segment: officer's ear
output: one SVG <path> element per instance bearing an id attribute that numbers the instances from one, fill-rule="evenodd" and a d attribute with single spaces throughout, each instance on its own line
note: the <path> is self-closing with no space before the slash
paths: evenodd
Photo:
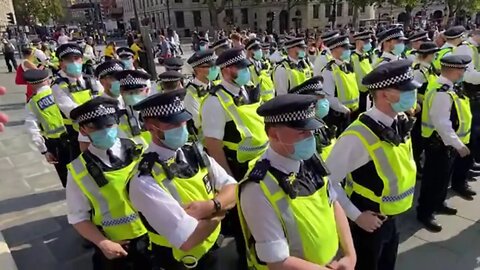
<path id="1" fill-rule="evenodd" d="M 88 136 L 88 129 L 86 125 L 80 125 L 79 127 L 79 131 L 81 135 L 86 136 Z"/>

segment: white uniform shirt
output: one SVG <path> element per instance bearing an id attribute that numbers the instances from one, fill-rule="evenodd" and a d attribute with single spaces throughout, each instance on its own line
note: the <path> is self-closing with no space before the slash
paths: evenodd
<path id="1" fill-rule="evenodd" d="M 466 70 L 464 74 L 464 81 L 475 85 L 479 85 L 480 83 L 480 72 L 476 70 L 475 69 L 474 63 L 473 59 L 475 58 L 474 54 L 478 54 L 477 50 L 473 52 L 471 47 L 465 44 L 462 44 L 453 50 L 453 55 L 466 55 L 471 56 L 472 60 L 468 65 Z M 471 44 L 477 47 L 478 45 L 474 40 L 470 38 L 469 41 Z"/>
<path id="2" fill-rule="evenodd" d="M 272 54 L 270 54 L 269 59 L 273 65 L 274 64 L 281 62 L 284 59 L 280 51 L 279 50 L 275 50 Z"/>
<path id="3" fill-rule="evenodd" d="M 376 67 L 377 67 L 386 63 L 387 63 L 399 60 L 402 58 L 400 57 L 395 55 L 389 52 L 385 52 L 385 50 L 381 55 L 380 59 L 381 58 L 388 59 L 391 61 L 382 61 L 378 63 Z"/>
<path id="4" fill-rule="evenodd" d="M 79 223 L 83 221 L 90 220 L 90 216 L 91 216 L 89 212 L 92 208 L 90 202 L 81 190 L 73 178 L 69 171 L 67 179 L 66 192 L 66 199 L 68 212 L 67 217 L 69 224 L 75 224 Z M 106 150 L 97 148 L 91 143 L 88 148 L 90 152 L 101 160 L 106 166 L 111 167 L 108 155 L 107 156 Z M 118 139 L 111 148 L 113 155 L 114 155 L 123 161 L 125 161 L 125 154 L 122 150 L 121 143 Z"/>
<path id="5" fill-rule="evenodd" d="M 326 54 L 322 54 L 320 51 L 320 53 L 316 58 L 315 62 L 314 63 L 314 69 L 313 67 L 314 76 L 320 76 L 322 73 L 322 69 L 326 66 L 329 61 L 327 57 L 332 55 L 331 54 L 330 49 L 326 48 Z"/>
<path id="6" fill-rule="evenodd" d="M 332 71 L 325 68 L 321 74 L 323 78 L 323 91 L 325 92 L 327 100 L 329 101 L 331 109 L 345 114 L 350 112 L 350 110 L 346 106 L 341 103 L 337 97 L 335 97 L 336 87 L 334 76 Z M 345 64 L 342 60 L 335 59 L 335 63 L 340 66 Z"/>
<path id="7" fill-rule="evenodd" d="M 288 90 L 294 86 L 289 86 L 289 78 L 288 73 L 284 66 L 282 65 L 275 68 L 273 76 L 275 89 L 277 95 L 283 95 L 288 94 Z M 299 61 L 294 59 L 289 56 L 288 58 L 290 62 L 296 65 L 300 62 Z"/>
<path id="8" fill-rule="evenodd" d="M 431 64 L 422 61 L 418 61 L 418 60 L 416 61 L 420 64 L 420 68 L 418 69 L 414 69 L 413 73 L 414 75 L 414 80 L 419 83 L 422 84 L 423 84 L 428 81 L 427 80 L 422 72 L 422 70 L 425 70 L 429 68 Z"/>
<path id="9" fill-rule="evenodd" d="M 24 125 L 28 132 L 31 136 L 33 142 L 40 152 L 43 153 L 47 151 L 47 148 L 45 144 L 45 140 L 43 136 L 41 134 L 40 128 L 37 117 L 34 113 L 30 110 L 29 105 L 30 102 L 33 102 L 31 99 L 29 103 L 26 104 L 25 108 L 26 112 L 25 123 Z M 37 90 L 37 94 L 48 90 L 51 88 L 48 86 L 43 86 Z"/>
<path id="10" fill-rule="evenodd" d="M 327 167 L 331 173 L 328 177 L 331 182 L 332 186 L 335 191 L 339 202 L 345 211 L 348 217 L 353 221 L 355 221 L 361 213 L 357 207 L 350 201 L 341 185 L 342 180 L 346 177 L 348 173 L 352 172 L 366 164 L 372 159 L 358 136 L 351 135 L 347 135 L 338 139 L 326 161 Z M 377 109 L 376 107 L 373 107 L 364 113 L 374 120 L 387 126 L 391 126 L 394 120 L 394 119 Z"/>
<path id="11" fill-rule="evenodd" d="M 436 92 L 432 100 L 432 104 L 429 112 L 429 116 L 434 127 L 437 132 L 440 136 L 442 140 L 445 145 L 454 147 L 455 149 L 459 149 L 465 146 L 453 129 L 452 123 L 450 119 L 451 112 L 453 104 L 452 98 L 448 93 L 444 92 Z M 446 84 L 453 88 L 453 83 L 449 80 L 441 75 L 437 80 L 441 85 Z"/>
<path id="12" fill-rule="evenodd" d="M 59 46 L 63 44 L 69 43 L 70 39 L 68 36 L 64 35 L 60 35 L 58 38 L 57 42 Z"/>
<path id="13" fill-rule="evenodd" d="M 71 111 L 78 106 L 72 99 L 67 91 L 61 89 L 57 83 L 52 86 L 53 95 L 60 109 L 65 115 L 67 117 L 69 117 Z M 85 87 L 86 84 L 83 76 L 79 77 L 78 79 L 69 77 L 63 70 L 59 71 L 59 76 L 66 78 L 72 83 L 76 83 L 78 81 L 81 86 Z M 97 80 L 97 85 L 99 92 L 103 92 L 103 86 Z"/>
<path id="14" fill-rule="evenodd" d="M 220 140 L 223 140 L 224 136 L 225 127 L 226 123 L 232 120 L 228 113 L 225 111 L 217 97 L 210 94 L 205 100 L 203 105 L 201 109 L 202 110 L 201 117 L 201 122 L 202 130 L 204 137 L 208 137 Z M 244 98 L 246 98 L 246 94 L 244 89 L 228 82 L 222 80 L 221 85 L 229 92 L 234 96 L 238 96 L 243 95 Z"/>
<path id="15" fill-rule="evenodd" d="M 174 199 L 170 194 L 159 186 L 153 177 L 149 176 L 140 176 L 136 175 L 132 180 L 130 184 L 129 196 L 132 203 L 135 208 L 144 215 L 148 222 L 159 234 L 163 236 L 176 248 L 180 248 L 191 235 L 197 226 L 198 220 L 188 215 L 183 208 L 181 204 Z M 220 191 L 225 185 L 236 184 L 236 181 L 230 176 L 224 170 L 214 159 L 209 157 L 211 168 L 213 183 L 213 187 L 216 191 Z M 175 156 L 176 152 L 153 143 L 152 142 L 146 152 L 156 152 L 161 160 L 167 160 Z"/>
<path id="16" fill-rule="evenodd" d="M 281 223 L 267 198 L 261 189 L 259 183 L 249 182 L 242 187 L 241 198 L 240 202 L 243 214 L 247 224 L 255 240 L 255 249 L 260 260 L 269 263 L 281 262 L 290 256 L 289 246 Z M 269 147 L 261 159 L 269 159 L 271 166 L 286 174 L 294 173 L 298 173 L 300 168 L 300 162 L 280 155 Z M 336 197 L 334 190 L 329 190 L 330 199 L 334 201 Z"/>
<path id="17" fill-rule="evenodd" d="M 34 55 L 38 60 L 41 64 L 47 64 L 48 60 L 48 58 L 44 52 L 40 49 L 35 49 L 34 51 Z"/>
<path id="18" fill-rule="evenodd" d="M 201 127 L 200 112 L 200 105 L 198 101 L 192 95 L 190 91 L 187 91 L 184 100 L 184 104 L 185 108 L 188 112 L 192 114 L 192 118 L 194 122 L 194 124 L 197 129 Z M 209 84 L 206 84 L 196 78 L 194 78 L 191 83 L 204 89 L 207 89 L 209 86 Z"/>

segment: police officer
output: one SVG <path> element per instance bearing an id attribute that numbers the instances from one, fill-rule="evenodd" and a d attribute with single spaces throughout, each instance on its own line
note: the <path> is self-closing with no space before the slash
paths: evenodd
<path id="1" fill-rule="evenodd" d="M 144 147 L 128 139 L 118 139 L 117 134 L 117 100 L 105 97 L 97 97 L 72 110 L 70 117 L 79 123 L 81 133 L 90 138 L 91 142 L 87 150 L 68 165 L 69 172 L 66 190 L 66 196 L 68 211 L 68 221 L 81 236 L 92 242 L 95 246 L 95 252 L 93 256 L 93 265 L 95 270 L 116 269 L 150 269 L 147 231 L 137 213 L 128 200 L 126 189 L 130 174 L 138 162 Z"/>
<path id="2" fill-rule="evenodd" d="M 200 107 L 214 83 L 220 72 L 220 68 L 214 64 L 217 58 L 213 50 L 206 50 L 208 51 L 196 52 L 186 61 L 193 68 L 193 80 L 189 81 L 186 86 L 186 94 L 184 102 L 185 104 L 185 108 L 192 116 L 192 120 L 197 133 L 200 129 L 201 125 L 200 114 Z"/>
<path id="3" fill-rule="evenodd" d="M 356 77 L 357 85 L 360 92 L 359 103 L 359 112 L 363 112 L 366 111 L 367 103 L 368 90 L 361 82 L 363 78 L 367 74 L 372 71 L 372 59 L 371 54 L 372 48 L 371 31 L 363 31 L 363 32 L 354 33 L 353 37 L 355 41 L 355 49 L 352 53 L 350 61 L 351 64 Z"/>
<path id="4" fill-rule="evenodd" d="M 415 55 L 411 52 L 415 51 L 419 51 L 418 50 L 423 42 L 425 42 L 429 41 L 428 34 L 429 33 L 423 30 L 418 30 L 410 35 L 408 39 L 408 40 L 410 44 L 410 48 L 405 51 L 405 57 L 413 62 L 417 59 L 416 58 Z"/>
<path id="5" fill-rule="evenodd" d="M 150 75 L 140 70 L 124 70 L 115 73 L 114 77 L 120 84 L 120 91 L 125 107 L 119 113 L 120 121 L 119 119 L 120 137 L 130 138 L 135 140 L 143 138 L 147 143 L 151 143 L 151 134 L 144 129 L 140 120 L 138 112 L 134 110 L 132 106 L 149 96 L 151 90 L 148 85 L 150 79 Z"/>
<path id="6" fill-rule="evenodd" d="M 446 41 L 445 43 L 437 54 L 435 59 L 433 63 L 436 70 L 440 70 L 441 66 L 441 62 L 440 60 L 445 56 L 452 53 L 454 49 L 461 45 L 463 41 L 465 32 L 465 27 L 461 26 L 463 25 L 457 25 L 459 26 L 455 26 L 451 27 L 444 32 L 443 35 Z"/>
<path id="7" fill-rule="evenodd" d="M 290 94 L 276 97 L 258 108 L 258 114 L 264 117 L 266 131 L 269 138 L 269 146 L 266 152 L 252 164 L 252 168 L 240 185 L 238 202 L 244 235 L 247 245 L 249 264 L 254 269 L 353 269 L 356 257 L 345 213 L 336 200 L 336 196 L 326 177 L 328 171 L 322 161 L 315 153 L 315 139 L 312 132 L 323 125 L 315 118 L 316 96 Z M 338 250 L 342 250 L 342 257 L 336 257 Z"/>
<path id="8" fill-rule="evenodd" d="M 348 62 L 351 55 L 349 39 L 345 36 L 339 36 L 329 40 L 326 44 L 331 53 L 332 59 L 325 67 L 322 73 L 323 80 L 323 89 L 330 104 L 331 109 L 328 115 L 324 120 L 330 126 L 337 125 L 337 136 L 350 124 L 350 119 L 355 119 L 359 106 L 359 92 L 355 75 L 351 66 Z"/>
<path id="9" fill-rule="evenodd" d="M 136 69 L 136 64 L 137 66 L 136 60 L 134 60 L 135 53 L 134 52 L 134 51 L 129 48 L 125 47 L 121 47 L 116 50 L 116 54 L 118 55 L 119 59 L 124 65 L 125 69 L 129 69 L 132 70 Z"/>
<path id="10" fill-rule="evenodd" d="M 314 63 L 314 75 L 316 76 L 320 76 L 326 64 L 332 60 L 331 55 L 331 53 L 327 46 L 322 50 L 321 50 L 320 54 L 316 59 Z M 337 30 L 331 30 L 333 31 L 328 31 L 321 35 L 321 39 L 323 43 L 324 44 L 333 38 L 338 37 L 341 33 Z"/>
<path id="11" fill-rule="evenodd" d="M 42 67 L 48 66 L 48 58 L 46 54 L 42 51 L 42 43 L 41 39 L 37 38 L 36 38 L 32 40 L 33 55 L 34 53 L 35 59 L 34 64 L 38 66 L 36 67 Z"/>
<path id="12" fill-rule="evenodd" d="M 164 60 L 164 64 L 163 62 L 166 71 L 170 71 L 171 70 L 176 71 L 181 73 L 183 68 L 184 62 L 184 61 L 182 58 L 178 57 L 172 57 Z"/>
<path id="13" fill-rule="evenodd" d="M 63 187 L 66 187 L 67 175 L 67 170 L 66 165 L 71 161 L 69 144 L 66 138 L 66 129 L 64 125 L 62 115 L 58 107 L 55 103 L 50 86 L 50 78 L 48 70 L 37 70 L 31 69 L 24 72 L 23 76 L 26 82 L 32 87 L 33 95 L 26 107 L 25 125 L 40 153 L 45 156 L 46 161 L 54 165 Z"/>
<path id="14" fill-rule="evenodd" d="M 210 45 L 210 49 L 212 49 L 215 53 L 217 56 L 221 54 L 226 50 L 231 48 L 231 45 L 228 39 L 227 38 L 223 38 L 218 40 L 212 44 Z"/>
<path id="15" fill-rule="evenodd" d="M 419 176 L 422 172 L 421 154 L 423 153 L 423 148 L 424 142 L 421 133 L 421 109 L 423 105 L 424 98 L 428 85 L 435 83 L 438 77 L 437 72 L 433 66 L 433 62 L 435 55 L 439 50 L 436 44 L 432 42 L 422 42 L 418 49 L 412 51 L 412 55 L 417 56 L 413 66 L 414 80 L 422 85 L 417 90 L 417 101 L 418 105 L 415 109 L 415 116 L 417 120 L 412 131 L 412 143 L 414 158 L 415 159 Z"/>
<path id="16" fill-rule="evenodd" d="M 272 63 L 271 63 L 269 58 L 271 53 L 271 44 L 269 43 L 262 43 L 261 45 L 262 55 L 263 53 L 262 57 L 261 62 L 263 66 L 263 69 L 267 71 L 267 72 L 271 77 L 272 70 L 273 68 Z"/>
<path id="17" fill-rule="evenodd" d="M 274 84 L 277 96 L 278 95 L 288 94 L 288 90 L 302 83 L 311 77 L 311 72 L 310 67 L 305 66 L 303 59 L 306 55 L 305 49 L 307 47 L 303 38 L 293 38 L 285 42 L 284 47 L 287 51 L 288 56 L 279 63 L 274 70 L 273 77 Z"/>
<path id="18" fill-rule="evenodd" d="M 250 39 L 246 44 L 246 56 L 248 60 L 253 64 L 249 66 L 251 77 L 251 82 L 255 87 L 259 87 L 262 101 L 267 101 L 274 97 L 275 95 L 274 85 L 272 80 L 266 69 L 267 67 L 262 64 L 263 54 L 259 40 L 255 39 Z"/>
<path id="19" fill-rule="evenodd" d="M 402 28 L 397 27 L 386 30 L 382 32 L 377 35 L 378 42 L 381 47 L 381 54 L 372 67 L 377 67 L 385 63 L 400 60 L 405 49 L 405 45 L 404 43 L 407 38 L 405 38 L 403 32 Z"/>
<path id="20" fill-rule="evenodd" d="M 185 78 L 183 74 L 179 72 L 174 70 L 169 70 L 171 71 L 166 71 L 158 75 L 158 83 L 157 81 L 158 88 L 157 88 L 159 92 L 165 92 L 177 90 L 182 88 L 183 86 L 183 79 Z"/>
<path id="21" fill-rule="evenodd" d="M 205 138 L 205 146 L 212 157 L 231 175 L 239 182 L 243 178 L 248 169 L 248 162 L 259 156 L 267 149 L 268 139 L 265 133 L 263 121 L 256 111 L 260 104 L 260 96 L 258 88 L 246 90 L 245 85 L 251 80 L 248 67 L 252 64 L 247 60 L 242 48 L 228 49 L 220 55 L 216 61 L 216 65 L 220 67 L 222 76 L 222 82 L 213 88 L 201 107 L 201 123 L 203 134 Z M 246 267 L 246 260 L 242 236 L 236 211 L 232 211 L 228 219 L 237 244 L 237 250 L 241 257 L 240 267 Z"/>
<path id="22" fill-rule="evenodd" d="M 208 40 L 204 38 L 200 38 L 199 41 L 199 51 L 204 51 L 208 49 L 209 47 L 209 42 Z"/>
<path id="23" fill-rule="evenodd" d="M 329 127 L 322 119 L 328 115 L 329 109 L 329 102 L 323 90 L 322 77 L 318 76 L 315 76 L 300 85 L 290 90 L 289 94 L 309 95 L 316 96 L 318 100 L 317 101 L 315 109 L 315 116 L 318 121 L 321 122 L 321 126 L 315 130 L 316 148 L 322 159 L 325 161 L 334 145 L 336 134 L 336 126 Z"/>
<path id="24" fill-rule="evenodd" d="M 457 84 L 462 78 L 466 68 L 471 61 L 470 56 L 448 55 L 441 58 L 441 75 L 434 84 L 430 85 L 425 96 L 422 117 L 422 136 L 426 138 L 425 149 L 425 162 L 418 207 L 417 208 L 417 218 L 428 229 L 434 232 L 440 232 L 442 227 L 433 216 L 434 212 L 439 214 L 456 215 L 457 209 L 447 206 L 445 201 L 450 180 L 452 180 L 452 189 L 466 199 L 471 200 L 476 193 L 466 184 L 466 172 L 465 165 L 455 164 L 462 168 L 453 168 L 455 160 L 465 162 L 461 159 L 471 155 L 468 145 L 470 141 L 471 124 L 472 116 L 469 105 L 469 101 Z M 463 173 L 459 171 L 452 178 L 452 171 L 463 169 Z"/>
<path id="25" fill-rule="evenodd" d="M 131 180 L 129 193 L 132 203 L 140 214 L 148 230 L 152 247 L 154 269 L 167 269 L 171 270 L 184 269 L 222 269 L 218 264 L 217 241 L 220 231 L 220 221 L 225 212 L 235 206 L 235 195 L 236 183 L 215 160 L 207 156 L 196 144 L 186 145 L 188 134 L 186 123 L 192 117 L 184 108 L 182 100 L 185 93 L 184 89 L 177 91 L 155 94 L 135 105 L 134 109 L 140 111 L 146 127 L 150 132 L 153 140 L 138 167 L 138 174 Z"/>
<path id="26" fill-rule="evenodd" d="M 363 114 L 349 126 L 336 142 L 326 162 L 331 173 L 329 178 L 338 194 L 339 201 L 351 221 L 350 225 L 357 255 L 356 270 L 394 270 L 399 241 L 399 232 L 397 226 L 398 216 L 412 207 L 416 176 L 416 170 L 412 155 L 410 133 L 414 120 L 407 117 L 403 112 L 412 108 L 416 101 L 416 89 L 420 85 L 414 81 L 411 67 L 412 63 L 406 59 L 383 64 L 364 77 L 362 83 L 367 86 L 374 99 L 374 106 Z M 338 184 L 346 177 L 345 191 Z"/>
<path id="27" fill-rule="evenodd" d="M 64 124 L 66 125 L 68 137 L 72 150 L 72 159 L 79 155 L 80 148 L 78 141 L 78 127 L 69 117 L 71 110 L 93 98 L 103 91 L 101 84 L 92 77 L 82 74 L 83 60 L 83 53 L 80 47 L 74 44 L 69 43 L 58 46 L 56 53 L 60 61 L 60 69 L 52 86 L 53 95 L 57 104 L 64 116 Z M 84 148 L 80 150 L 86 150 Z"/>

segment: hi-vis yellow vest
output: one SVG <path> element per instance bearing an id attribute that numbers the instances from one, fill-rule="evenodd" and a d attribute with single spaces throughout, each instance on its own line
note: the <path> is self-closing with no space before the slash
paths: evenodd
<path id="1" fill-rule="evenodd" d="M 359 120 L 357 118 L 344 132 L 340 137 L 347 136 L 355 136 L 359 138 L 374 164 L 378 178 L 373 175 L 371 179 L 355 179 L 351 173 L 347 176 L 345 189 L 349 197 L 354 193 L 366 198 L 379 205 L 380 213 L 384 215 L 395 215 L 400 214 L 408 210 L 412 205 L 416 179 L 416 165 L 413 156 L 411 138 L 397 146 L 381 140 L 372 130 Z M 381 179 L 383 188 L 381 194 L 376 193 L 366 187 L 359 184 L 359 180 L 366 181 L 373 181 L 376 179 Z"/>
<path id="2" fill-rule="evenodd" d="M 468 97 L 464 96 L 461 97 L 447 85 L 441 85 L 437 80 L 428 85 L 423 105 L 422 116 L 422 137 L 429 138 L 436 129 L 431 121 L 430 110 L 435 95 L 439 92 L 444 92 L 450 95 L 454 105 L 451 107 L 452 114 L 454 111 L 456 116 L 452 124 L 459 126 L 455 131 L 460 140 L 466 145 L 470 142 L 472 122 L 472 114 L 470 108 L 470 101 Z"/>
<path id="3" fill-rule="evenodd" d="M 168 178 L 161 164 L 155 161 L 152 168 L 151 173 L 156 182 L 160 187 L 171 195 L 179 204 L 183 206 L 195 201 L 204 201 L 214 199 L 214 193 L 212 183 L 209 182 L 208 177 L 209 172 L 207 168 L 200 167 L 197 173 L 190 178 L 180 178 L 176 175 L 171 179 Z M 221 228 L 220 223 L 217 228 L 202 242 L 189 251 L 183 251 L 174 247 L 167 239 L 167 238 L 153 231 L 148 232 L 151 242 L 156 245 L 171 248 L 175 259 L 188 265 L 195 265 L 213 246 L 216 242 L 220 233 Z M 175 162 L 173 158 L 165 162 L 168 167 Z"/>
<path id="4" fill-rule="evenodd" d="M 480 68 L 480 57 L 479 53 L 478 48 L 469 42 L 464 43 L 472 50 L 472 61 L 474 65 L 475 70 L 477 70 L 477 72 Z"/>
<path id="5" fill-rule="evenodd" d="M 342 104 L 348 108 L 353 111 L 357 110 L 359 107 L 359 99 L 360 93 L 358 89 L 355 73 L 351 72 L 345 73 L 337 64 L 330 62 L 326 67 L 328 70 L 331 66 L 332 73 L 335 81 L 336 91 L 336 95 L 339 100 Z"/>
<path id="6" fill-rule="evenodd" d="M 88 87 L 89 82 L 86 81 L 90 78 L 84 78 L 85 80 L 86 87 L 82 87 L 76 83 L 70 83 L 68 79 L 62 77 L 58 77 L 54 82 L 54 84 L 57 84 L 61 90 L 65 92 L 72 100 L 75 103 L 79 106 L 90 100 L 94 97 L 91 87 Z M 64 121 L 65 125 L 73 125 L 73 121 L 68 117 L 70 116 L 65 116 Z"/>
<path id="7" fill-rule="evenodd" d="M 324 179 L 325 183 L 322 187 L 312 194 L 307 196 L 299 196 L 293 199 L 281 188 L 278 181 L 271 172 L 266 172 L 264 178 L 258 182 L 263 193 L 272 206 L 275 213 L 282 226 L 289 246 L 290 256 L 294 256 L 319 265 L 325 265 L 331 262 L 337 253 L 339 240 L 335 220 L 333 205 L 330 201 L 328 194 L 328 181 L 326 177 Z M 248 178 L 240 183 L 240 186 L 237 190 L 237 202 L 238 212 L 247 250 L 247 258 L 249 269 L 262 270 L 268 269 L 264 262 L 259 261 L 255 248 L 255 242 L 253 237 L 244 217 L 244 211 L 241 207 L 241 187 L 247 183 Z M 256 160 L 250 163 L 250 173 L 256 164 Z"/>
<path id="8" fill-rule="evenodd" d="M 440 60 L 448 53 L 452 52 L 455 49 L 452 47 L 445 47 L 438 51 L 438 52 L 436 57 L 433 62 L 433 65 L 436 70 L 440 71 L 441 69 L 441 62 Z"/>
<path id="9" fill-rule="evenodd" d="M 126 114 L 123 114 L 119 119 L 119 123 L 118 128 L 122 131 L 123 135 L 139 144 L 143 144 L 147 145 L 152 142 L 152 137 L 150 132 L 142 129 L 138 116 L 135 116 L 133 110 L 127 106 L 126 110 Z"/>
<path id="10" fill-rule="evenodd" d="M 221 87 L 215 93 L 222 107 L 226 113 L 233 121 L 240 135 L 241 139 L 239 143 L 223 141 L 223 145 L 230 150 L 236 151 L 237 155 L 237 162 L 242 163 L 249 161 L 260 156 L 266 149 L 268 145 L 268 138 L 265 132 L 263 117 L 259 116 L 256 111 L 260 104 L 259 102 L 237 106 L 234 99 L 231 94 L 230 94 Z M 204 117 L 212 117 L 210 116 L 201 116 Z"/>
<path id="11" fill-rule="evenodd" d="M 426 83 L 424 83 L 421 87 L 417 89 L 417 98 L 420 103 L 423 103 L 427 89 L 428 85 L 435 82 L 438 78 L 438 76 L 434 71 L 433 63 L 430 68 L 427 68 L 423 66 L 419 63 L 414 63 L 413 65 L 413 69 L 415 70 L 419 70 L 422 74 L 424 78 Z"/>
<path id="12" fill-rule="evenodd" d="M 288 84 L 289 84 L 287 89 L 291 89 L 301 84 L 310 78 L 311 78 L 311 73 L 309 69 L 307 68 L 301 70 L 297 68 L 292 68 L 289 60 L 285 59 L 279 63 L 276 68 L 280 67 L 281 66 L 285 68 L 288 78 Z"/>
<path id="13" fill-rule="evenodd" d="M 35 115 L 40 125 L 41 134 L 47 138 L 59 138 L 62 134 L 66 132 L 62 115 L 59 109 L 54 100 L 51 89 L 49 89 L 33 95 L 28 104 L 29 108 Z"/>
<path id="14" fill-rule="evenodd" d="M 356 52 L 353 52 L 351 56 L 351 62 L 353 66 L 358 88 L 360 92 L 366 92 L 369 90 L 362 83 L 362 79 L 369 73 L 373 70 L 368 53 L 361 56 Z"/>
<path id="15" fill-rule="evenodd" d="M 275 97 L 275 93 L 273 80 L 272 80 L 270 75 L 269 75 L 267 70 L 263 70 L 263 69 L 257 72 L 255 65 L 252 65 L 249 67 L 251 76 L 251 81 L 255 87 L 259 84 L 260 90 L 261 101 L 265 102 Z"/>
<path id="16" fill-rule="evenodd" d="M 104 186 L 97 183 L 98 179 L 94 179 L 90 174 L 83 154 L 67 165 L 67 167 L 73 179 L 83 193 L 88 199 L 93 210 L 91 219 L 93 223 L 101 228 L 107 238 L 113 241 L 127 240 L 136 238 L 148 232 L 141 221 L 140 217 L 130 204 L 127 193 L 127 185 L 131 174 L 138 162 L 139 158 L 134 159 L 130 164 L 120 169 L 112 171 L 102 172 L 107 181 Z"/>

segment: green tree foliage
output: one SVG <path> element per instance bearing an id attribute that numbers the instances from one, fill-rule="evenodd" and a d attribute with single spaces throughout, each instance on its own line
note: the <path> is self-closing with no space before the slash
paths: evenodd
<path id="1" fill-rule="evenodd" d="M 13 2 L 16 15 L 19 24 L 30 25 L 34 24 L 38 22 L 44 24 L 48 23 L 51 19 L 55 21 L 60 20 L 63 16 L 63 9 L 60 0 L 15 0 Z"/>

